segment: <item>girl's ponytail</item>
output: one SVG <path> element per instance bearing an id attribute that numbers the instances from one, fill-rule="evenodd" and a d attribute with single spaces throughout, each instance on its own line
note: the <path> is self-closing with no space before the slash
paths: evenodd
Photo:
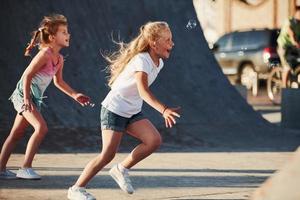
<path id="1" fill-rule="evenodd" d="M 36 42 L 37 38 L 41 31 L 41 34 L 43 30 L 44 29 L 40 28 L 38 30 L 33 32 L 33 36 L 30 42 L 26 48 L 25 51 L 24 55 L 26 56 L 30 56 L 30 53 L 32 49 L 36 46 Z"/>

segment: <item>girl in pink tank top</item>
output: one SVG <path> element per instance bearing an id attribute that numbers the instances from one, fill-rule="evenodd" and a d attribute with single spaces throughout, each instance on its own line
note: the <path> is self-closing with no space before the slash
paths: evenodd
<path id="1" fill-rule="evenodd" d="M 31 42 L 26 49 L 25 55 L 28 56 L 32 48 L 39 44 L 39 51 L 24 72 L 13 93 L 10 98 L 17 112 L 17 114 L 11 131 L 2 148 L 0 158 L 0 179 L 12 179 L 16 178 L 27 179 L 38 179 L 42 178 L 32 169 L 32 162 L 40 144 L 48 130 L 47 125 L 40 111 L 43 100 L 43 94 L 53 78 L 56 87 L 83 106 L 90 104 L 90 98 L 87 96 L 77 92 L 68 85 L 63 79 L 63 67 L 64 61 L 62 55 L 59 53 L 61 49 L 69 46 L 70 34 L 68 33 L 67 20 L 63 15 L 54 14 L 50 16 L 45 16 L 40 25 L 40 28 L 34 32 Z M 23 136 L 25 130 L 30 125 L 35 129 L 28 143 L 23 164 L 16 174 L 6 169 L 7 162 L 19 138 Z"/>

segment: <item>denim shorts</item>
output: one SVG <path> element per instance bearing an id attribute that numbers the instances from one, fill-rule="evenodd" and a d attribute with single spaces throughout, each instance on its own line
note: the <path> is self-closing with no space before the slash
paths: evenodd
<path id="1" fill-rule="evenodd" d="M 18 90 L 15 90 L 9 99 L 12 102 L 15 109 L 19 115 L 23 115 L 21 114 L 25 111 L 23 105 L 24 107 L 24 104 L 23 95 L 18 92 Z M 33 98 L 32 97 L 32 101 L 35 106 L 40 113 L 41 109 L 41 104 L 39 103 L 35 103 L 35 99 Z"/>
<path id="2" fill-rule="evenodd" d="M 124 132 L 126 129 L 128 125 L 133 124 L 131 123 L 147 118 L 140 112 L 138 113 L 129 118 L 123 117 L 112 112 L 102 106 L 101 109 L 100 119 L 101 125 L 101 130 L 111 130 L 119 132 Z"/>

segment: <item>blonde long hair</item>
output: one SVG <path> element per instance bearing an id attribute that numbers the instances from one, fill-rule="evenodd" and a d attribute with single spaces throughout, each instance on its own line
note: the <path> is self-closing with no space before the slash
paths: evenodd
<path id="1" fill-rule="evenodd" d="M 128 43 L 120 42 L 114 42 L 119 45 L 119 49 L 111 54 L 103 57 L 107 60 L 109 64 L 107 68 L 108 73 L 110 73 L 109 77 L 108 84 L 111 87 L 113 83 L 119 75 L 124 69 L 126 65 L 135 55 L 139 53 L 148 51 L 150 48 L 149 42 L 155 41 L 161 37 L 161 32 L 165 29 L 169 29 L 168 23 L 161 21 L 157 21 L 155 22 L 149 22 L 144 25 L 140 27 L 138 36 L 135 37 L 132 41 Z"/>
<path id="2" fill-rule="evenodd" d="M 33 34 L 32 38 L 25 51 L 25 56 L 30 56 L 30 52 L 35 46 L 39 45 L 39 47 L 41 47 L 46 44 L 50 43 L 50 38 L 49 40 L 50 35 L 55 35 L 58 30 L 59 25 L 63 25 L 67 26 L 67 20 L 65 16 L 58 14 L 51 14 L 53 15 L 45 16 L 44 16 L 43 20 L 42 20 L 38 29 L 38 30 L 33 31 L 32 36 Z"/>

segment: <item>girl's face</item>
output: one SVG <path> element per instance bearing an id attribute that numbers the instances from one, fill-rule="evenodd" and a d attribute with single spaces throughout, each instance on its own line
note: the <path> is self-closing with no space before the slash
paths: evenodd
<path id="1" fill-rule="evenodd" d="M 54 36 L 54 40 L 57 45 L 61 47 L 67 47 L 69 46 L 70 34 L 69 35 L 67 26 L 63 25 L 59 25 L 58 30 Z"/>
<path id="2" fill-rule="evenodd" d="M 157 54 L 159 58 L 165 59 L 169 58 L 170 53 L 174 45 L 173 41 L 172 40 L 172 34 L 170 30 L 168 29 L 166 29 L 161 32 L 161 37 L 153 43 L 152 47 L 153 51 Z"/>

